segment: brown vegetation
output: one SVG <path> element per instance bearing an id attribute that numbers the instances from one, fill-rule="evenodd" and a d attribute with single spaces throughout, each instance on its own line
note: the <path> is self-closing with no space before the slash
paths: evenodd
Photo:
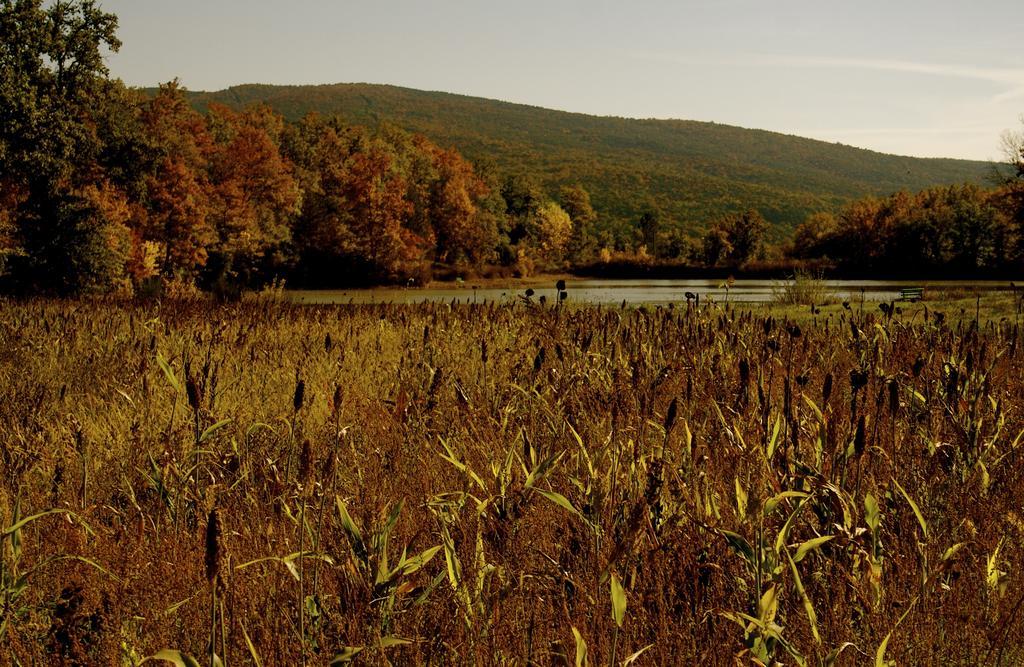
<path id="1" fill-rule="evenodd" d="M 147 655 L 180 651 L 207 664 L 213 651 L 230 664 L 322 664 L 349 659 L 365 664 L 571 664 L 585 651 L 590 664 L 617 663 L 644 649 L 635 664 L 733 664 L 733 660 L 848 665 L 892 658 L 903 664 L 1011 664 L 1022 659 L 1021 586 L 1024 478 L 1021 360 L 1016 325 L 942 319 L 842 311 L 801 326 L 719 308 L 609 309 L 514 305 L 302 308 L 262 302 L 216 307 L 201 302 L 148 305 L 40 301 L 0 305 L 0 563 L 0 662 L 19 664 L 137 664 Z"/>

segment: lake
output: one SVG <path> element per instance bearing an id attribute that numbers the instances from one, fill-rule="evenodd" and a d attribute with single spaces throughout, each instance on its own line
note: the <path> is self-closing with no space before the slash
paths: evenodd
<path id="1" fill-rule="evenodd" d="M 686 291 L 699 295 L 701 299 L 749 303 L 768 302 L 783 281 L 771 280 L 736 280 L 727 291 L 720 280 L 581 279 L 567 281 L 568 300 L 577 303 L 604 304 L 665 304 L 686 302 Z M 383 303 L 410 304 L 432 302 L 480 303 L 485 302 L 513 302 L 525 293 L 526 286 L 512 286 L 474 285 L 473 281 L 448 286 L 424 288 L 387 287 L 367 289 L 333 290 L 288 290 L 285 295 L 293 302 L 308 304 Z M 860 300 L 879 301 L 896 299 L 900 289 L 907 287 L 924 287 L 927 295 L 929 290 L 975 290 L 987 292 L 1011 289 L 1007 281 L 904 281 L 830 280 L 825 282 L 838 299 L 856 302 Z M 533 284 L 534 301 L 542 295 L 552 302 L 557 296 L 554 284 Z"/>

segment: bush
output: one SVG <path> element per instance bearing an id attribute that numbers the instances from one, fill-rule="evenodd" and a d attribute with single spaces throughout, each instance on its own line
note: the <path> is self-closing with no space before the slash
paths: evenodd
<path id="1" fill-rule="evenodd" d="M 815 275 L 803 270 L 797 270 L 789 281 L 775 283 L 772 288 L 772 302 L 781 305 L 819 305 L 838 302 L 838 296 L 828 288 L 827 282 L 819 275 Z"/>

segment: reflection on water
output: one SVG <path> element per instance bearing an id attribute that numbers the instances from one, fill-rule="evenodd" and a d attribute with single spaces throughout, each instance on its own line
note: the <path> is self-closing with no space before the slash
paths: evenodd
<path id="1" fill-rule="evenodd" d="M 687 291 L 706 300 L 753 303 L 770 301 L 783 282 L 768 280 L 736 280 L 727 290 L 721 280 L 613 280 L 586 279 L 567 281 L 568 300 L 580 303 L 605 304 L 654 304 L 685 303 Z M 521 286 L 513 287 L 474 286 L 471 281 L 463 284 L 437 288 L 384 288 L 345 290 L 293 290 L 286 293 L 293 302 L 312 304 L 456 302 L 460 303 L 511 302 L 520 298 L 526 288 Z M 1009 283 L 992 281 L 877 281 L 831 280 L 825 283 L 837 299 L 852 301 L 882 301 L 898 298 L 900 289 L 908 287 L 925 287 L 926 293 L 930 290 L 974 290 L 985 292 L 1010 289 Z M 553 285 L 532 286 L 535 301 L 543 295 L 551 304 L 558 296 Z"/>

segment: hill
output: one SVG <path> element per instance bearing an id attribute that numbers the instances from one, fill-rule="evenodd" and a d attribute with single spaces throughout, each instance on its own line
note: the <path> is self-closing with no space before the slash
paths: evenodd
<path id="1" fill-rule="evenodd" d="M 706 122 L 600 117 L 446 93 L 370 84 L 336 84 L 313 86 L 242 85 L 216 92 L 190 92 L 190 100 L 200 110 L 215 101 L 235 108 L 264 102 L 293 121 L 310 112 L 344 117 L 348 122 L 373 126 L 385 121 L 424 135 L 443 145 L 454 146 L 475 163 L 490 163 L 501 173 L 532 172 L 553 195 L 560 184 L 581 183 L 591 194 L 594 205 L 608 227 L 633 223 L 646 204 L 655 203 L 667 219 L 689 231 L 697 231 L 719 214 L 755 207 L 773 224 L 775 238 L 780 238 L 812 211 L 836 209 L 848 201 L 868 195 L 884 195 L 900 189 L 918 190 L 937 185 L 982 181 L 992 168 L 991 163 L 963 160 L 902 157 L 778 133 Z"/>

